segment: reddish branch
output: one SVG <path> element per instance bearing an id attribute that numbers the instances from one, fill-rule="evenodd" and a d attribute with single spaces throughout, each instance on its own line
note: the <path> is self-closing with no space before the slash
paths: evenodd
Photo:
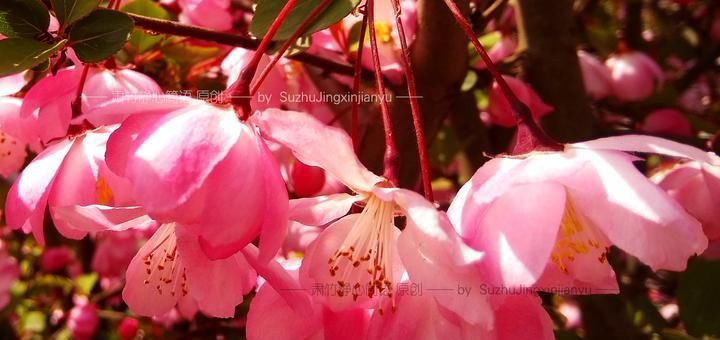
<path id="1" fill-rule="evenodd" d="M 185 25 L 172 21 L 153 18 L 130 13 L 126 13 L 134 20 L 136 26 L 145 30 L 152 32 L 186 37 L 213 42 L 225 45 L 238 47 L 251 50 L 256 50 L 260 44 L 260 40 L 235 34 L 219 32 L 194 26 Z M 352 76 L 354 72 L 353 66 L 310 54 L 304 53 L 298 53 L 288 58 L 299 61 L 312 66 L 318 67 L 328 72 Z"/>

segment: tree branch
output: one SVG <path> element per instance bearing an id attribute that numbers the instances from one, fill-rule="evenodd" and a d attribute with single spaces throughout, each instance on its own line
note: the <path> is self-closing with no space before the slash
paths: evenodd
<path id="1" fill-rule="evenodd" d="M 251 50 L 255 50 L 259 45 L 260 41 L 256 39 L 245 36 L 215 31 L 195 26 L 185 25 L 172 21 L 153 18 L 130 13 L 125 13 L 132 18 L 136 26 L 152 32 L 188 37 Z M 352 76 L 354 71 L 352 65 L 340 63 L 329 59 L 306 53 L 298 53 L 288 58 L 321 68 L 327 72 Z M 362 75 L 365 77 L 372 77 L 370 73 Z"/>

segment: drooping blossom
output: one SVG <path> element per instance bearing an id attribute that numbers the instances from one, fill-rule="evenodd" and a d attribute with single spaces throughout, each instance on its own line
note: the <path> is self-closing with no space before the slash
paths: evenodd
<path id="1" fill-rule="evenodd" d="M 383 178 L 373 174 L 362 165 L 354 153 L 351 140 L 344 130 L 326 126 L 305 113 L 276 110 L 267 110 L 252 117 L 265 137 L 290 148 L 298 159 L 306 164 L 320 167 L 336 177 L 356 194 L 340 194 L 292 200 L 290 219 L 305 225 L 318 226 L 329 224 L 307 250 L 300 271 L 301 286 L 310 290 L 314 285 L 320 285 L 333 293 L 313 297 L 335 312 L 357 308 L 377 308 L 382 301 L 390 301 L 392 306 L 401 274 L 407 270 L 412 280 L 442 287 L 454 287 L 468 279 L 461 272 L 482 256 L 463 245 L 444 214 L 419 195 L 408 190 L 395 188 Z M 468 297 L 438 296 L 437 300 L 444 307 L 462 314 L 471 323 L 482 322 L 481 314 L 488 307 L 484 296 L 473 294 Z M 402 233 L 394 224 L 396 214 L 408 218 Z M 362 212 L 346 215 L 352 205 L 357 203 L 364 206 Z M 472 311 L 465 310 L 467 305 L 476 306 Z M 293 131 L 305 131 L 301 136 Z"/>
<path id="2" fill-rule="evenodd" d="M 708 245 L 699 223 L 659 187 L 650 181 L 633 166 L 636 158 L 622 151 L 657 153 L 709 162 L 711 157 L 696 148 L 653 137 L 629 135 L 599 139 L 582 143 L 566 145 L 563 152 L 535 152 L 519 156 L 494 158 L 478 170 L 470 181 L 463 186 L 448 212 L 449 217 L 465 240 L 474 248 L 484 250 L 486 256 L 479 266 L 497 286 L 574 287 L 573 294 L 584 294 L 617 292 L 617 283 L 614 272 L 607 262 L 607 250 L 612 244 L 638 258 L 653 269 L 683 270 L 689 257 L 703 252 Z"/>
<path id="3" fill-rule="evenodd" d="M 74 338 L 79 340 L 92 339 L 99 325 L 98 309 L 96 305 L 88 301 L 87 297 L 77 296 L 73 298 L 75 305 L 69 312 L 67 322 L 67 327 Z"/>
<path id="4" fill-rule="evenodd" d="M 74 227 L 89 231 L 111 230 L 118 231 L 137 226 L 128 222 L 116 225 L 116 215 L 137 214 L 136 219 L 150 220 L 160 225 L 155 233 L 133 258 L 128 268 L 123 298 L 133 311 L 142 315 L 155 316 L 163 314 L 175 307 L 186 310 L 194 305 L 209 316 L 233 317 L 235 307 L 254 284 L 255 274 L 239 251 L 259 237 L 261 258 L 266 261 L 275 256 L 283 242 L 287 220 L 287 195 L 277 164 L 252 123 L 239 121 L 230 106 L 218 106 L 180 96 L 128 96 L 104 104 L 88 113 L 88 120 L 100 114 L 104 117 L 127 118 L 108 140 L 106 158 L 108 167 L 128 182 L 127 187 L 137 206 L 124 207 L 78 206 L 62 210 L 64 216 Z M 238 282 L 228 286 L 224 282 Z"/>
<path id="5" fill-rule="evenodd" d="M 504 75 L 503 77 L 520 101 L 528 105 L 535 119 L 539 119 L 553 111 L 553 108 L 545 103 L 533 89 L 529 85 L 518 79 Z M 512 127 L 516 125 L 516 121 L 514 118 L 512 108 L 496 82 L 493 82 L 489 95 L 488 111 L 492 117 L 491 121 L 495 124 L 505 127 Z"/>
<path id="6" fill-rule="evenodd" d="M 687 118 L 680 112 L 674 109 L 660 109 L 652 112 L 646 116 L 641 126 L 641 130 L 647 133 L 664 135 L 687 136 L 693 136 L 692 128 Z"/>
<path id="7" fill-rule="evenodd" d="M 716 208 L 720 202 L 720 157 L 710 153 L 708 154 L 716 163 L 711 164 L 695 161 L 681 163 L 666 171 L 661 171 L 650 178 L 655 182 L 692 215 L 702 223 L 703 230 L 710 241 L 712 246 L 716 246 L 720 241 L 720 211 Z"/>
<path id="8" fill-rule="evenodd" d="M 613 91 L 615 97 L 624 102 L 634 102 L 643 100 L 650 96 L 657 88 L 661 87 L 664 81 L 664 75 L 657 63 L 644 53 L 634 51 L 614 55 L 606 60 L 606 64 L 611 71 L 611 75 Z"/>
<path id="9" fill-rule="evenodd" d="M 604 98 L 612 94 L 612 82 L 610 70 L 603 62 L 593 55 L 580 49 L 578 52 L 578 58 L 584 82 L 585 90 L 590 97 L 597 100 Z"/>
<path id="10" fill-rule="evenodd" d="M 108 128 L 99 129 L 52 143 L 35 158 L 15 181 L 8 194 L 5 207 L 7 225 L 13 229 L 21 229 L 26 233 L 32 232 L 38 242 L 43 245 L 45 240 L 43 229 L 46 206 L 50 208 L 50 215 L 58 231 L 67 238 L 82 239 L 88 231 L 79 230 L 59 216 L 66 210 L 76 206 L 110 205 L 117 206 L 130 205 L 133 200 L 129 191 L 127 181 L 114 174 L 105 163 L 105 155 L 106 143 L 112 129 Z M 114 217 L 119 218 L 131 215 L 135 210 L 126 210 Z M 150 222 L 135 220 L 139 224 Z"/>
<path id="11" fill-rule="evenodd" d="M 44 143 L 66 135 L 72 118 L 71 102 L 74 100 L 82 72 L 82 67 L 70 67 L 59 71 L 56 75 L 49 75 L 34 85 L 24 98 L 21 110 L 21 118 L 31 120 L 37 120 L 39 137 Z M 128 94 L 159 94 L 163 92 L 154 80 L 141 73 L 129 69 L 114 70 L 91 68 L 83 88 L 82 105 L 82 111 L 86 112 L 101 103 Z M 101 124 L 93 123 L 97 125 L 107 125 L 119 123 L 121 121 L 109 121 L 103 120 Z"/>

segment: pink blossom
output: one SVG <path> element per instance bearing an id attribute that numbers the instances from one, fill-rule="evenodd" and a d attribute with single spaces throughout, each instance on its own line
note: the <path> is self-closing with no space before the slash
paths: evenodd
<path id="1" fill-rule="evenodd" d="M 354 153 L 350 138 L 343 130 L 325 125 L 305 113 L 269 109 L 252 117 L 265 137 L 292 149 L 297 159 L 306 164 L 320 167 L 340 180 L 357 194 L 339 194 L 292 200 L 290 219 L 302 224 L 314 226 L 329 225 L 308 248 L 300 270 L 300 283 L 305 288 L 310 289 L 315 285 L 334 287 L 333 292 L 341 291 L 347 286 L 349 292 L 313 297 L 333 311 L 378 307 L 381 302 L 388 300 L 392 302 L 402 273 L 406 268 L 413 280 L 437 286 L 454 286 L 467 280 L 460 272 L 482 256 L 464 246 L 444 214 L 435 209 L 434 205 L 410 190 L 394 188 L 384 179 L 373 174 L 362 165 Z M 482 322 L 480 316 L 487 305 L 484 296 L 474 295 L 461 300 L 451 296 L 437 297 L 441 305 L 451 310 L 463 310 L 463 316 L 472 323 Z M 396 213 L 407 217 L 407 224 L 402 232 L 393 225 Z M 364 206 L 363 212 L 346 215 L 352 205 L 361 201 Z M 463 309 L 468 305 L 476 306 L 471 313 Z M 361 287 L 366 292 L 360 295 Z M 304 131 L 301 135 L 294 131 Z"/>
<path id="2" fill-rule="evenodd" d="M 37 120 L 39 136 L 43 142 L 47 142 L 66 135 L 72 118 L 71 103 L 76 95 L 76 91 L 81 77 L 82 69 L 78 67 L 72 67 L 58 71 L 57 75 L 49 75 L 38 82 L 26 95 L 21 108 L 21 115 L 23 119 Z M 83 91 L 82 111 L 86 112 L 101 103 L 126 94 L 160 94 L 162 91 L 155 81 L 141 73 L 130 70 L 112 70 L 91 68 L 88 75 Z M 91 122 L 96 125 L 107 125 L 119 123 L 119 121 L 109 121 L 105 119 L 99 119 Z"/>
<path id="3" fill-rule="evenodd" d="M 611 71 L 612 84 L 614 96 L 620 100 L 626 102 L 632 102 L 644 100 L 652 94 L 656 88 L 661 87 L 664 81 L 664 75 L 657 63 L 645 54 L 640 52 L 628 52 L 611 56 L 605 63 Z"/>
<path id="4" fill-rule="evenodd" d="M 558 307 L 558 312 L 565 317 L 565 327 L 569 329 L 574 329 L 578 328 L 582 326 L 582 317 L 580 308 L 577 303 L 571 300 L 567 300 L 560 303 Z"/>
<path id="5" fill-rule="evenodd" d="M 566 145 L 564 152 L 533 153 L 509 158 L 499 157 L 487 162 L 460 191 L 448 212 L 449 217 L 465 240 L 473 247 L 486 252 L 480 267 L 497 286 L 579 287 L 576 293 L 604 293 L 617 292 L 617 282 L 613 271 L 606 261 L 607 248 L 614 245 L 636 257 L 654 269 L 683 270 L 689 257 L 703 252 L 708 245 L 699 223 L 659 187 L 636 170 L 632 162 L 638 159 L 618 150 L 658 153 L 676 157 L 686 157 L 710 163 L 710 156 L 696 148 L 653 137 L 628 135 Z"/>
<path id="6" fill-rule="evenodd" d="M 231 0 L 176 0 L 182 10 L 179 17 L 180 22 L 187 24 L 198 26 L 221 31 L 226 31 L 232 29 L 233 22 L 230 12 Z"/>
<path id="7" fill-rule="evenodd" d="M 47 273 L 52 273 L 62 269 L 67 266 L 74 261 L 74 255 L 71 249 L 67 247 L 56 247 L 45 249 L 40 259 L 40 266 L 42 270 Z"/>
<path id="8" fill-rule="evenodd" d="M 588 95 L 592 98 L 598 100 L 609 96 L 612 92 L 612 82 L 610 70 L 605 64 L 596 57 L 591 54 L 581 50 L 578 53 L 578 57 L 583 77 L 585 89 Z"/>
<path id="9" fill-rule="evenodd" d="M 62 210 L 62 216 L 76 228 L 88 231 L 110 230 L 119 231 L 134 227 L 137 223 L 117 223 L 117 217 L 135 214 L 135 220 L 149 220 L 160 224 L 159 228 L 131 261 L 127 271 L 123 298 L 134 312 L 141 315 L 156 316 L 166 313 L 176 306 L 182 311 L 197 309 L 215 317 L 232 317 L 236 306 L 253 286 L 256 274 L 240 251 L 259 236 L 261 260 L 266 261 L 275 256 L 283 241 L 287 220 L 287 196 L 278 167 L 263 140 L 257 135 L 255 126 L 248 122 L 241 122 L 229 106 L 217 106 L 185 97 L 171 96 L 129 96 L 100 105 L 95 111 L 88 112 L 89 119 L 99 115 L 118 118 L 128 117 L 109 139 L 106 156 L 108 167 L 129 181 L 127 185 L 137 206 L 77 206 Z M 237 282 L 229 286 L 225 282 Z"/>
<path id="10" fill-rule="evenodd" d="M 535 119 L 537 120 L 550 113 L 554 108 L 546 104 L 530 86 L 518 79 L 504 75 L 503 77 L 519 100 L 528 105 Z M 490 90 L 488 110 L 492 118 L 492 122 L 503 127 L 512 127 L 517 125 L 510 105 L 495 81 L 493 84 Z"/>
<path id="11" fill-rule="evenodd" d="M 646 116 L 641 126 L 641 130 L 647 133 L 680 136 L 692 136 L 693 134 L 691 125 L 687 118 L 680 112 L 674 109 L 660 109 L 652 112 Z"/>
<path id="12" fill-rule="evenodd" d="M 714 165 L 696 161 L 685 162 L 672 168 L 671 170 L 658 173 L 651 177 L 664 190 L 693 216 L 702 223 L 703 230 L 713 246 L 720 242 L 720 211 L 716 208 L 720 202 L 720 170 L 719 166 L 720 160 L 716 155 L 709 153 L 708 155 L 715 160 Z"/>
<path id="13" fill-rule="evenodd" d="M 87 301 L 87 298 L 81 297 L 74 297 L 75 305 L 69 312 L 67 323 L 67 327 L 70 331 L 73 337 L 77 339 L 91 339 L 97 330 L 99 323 L 99 319 L 97 313 L 97 306 Z"/>

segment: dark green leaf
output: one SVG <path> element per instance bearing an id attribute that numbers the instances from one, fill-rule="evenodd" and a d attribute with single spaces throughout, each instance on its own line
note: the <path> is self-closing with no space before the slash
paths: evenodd
<path id="1" fill-rule="evenodd" d="M 698 336 L 706 335 L 716 337 L 720 336 L 720 288 L 720 261 L 711 261 L 696 259 L 690 263 L 686 272 L 682 274 L 679 285 L 678 295 L 678 299 L 680 311 L 680 317 L 684 323 L 688 332 L 693 335 Z"/>
<path id="2" fill-rule="evenodd" d="M 331 3 L 313 22 L 303 34 L 306 35 L 324 29 L 346 17 L 358 4 L 360 0 L 336 0 Z M 264 36 L 271 24 L 277 17 L 287 0 L 260 0 L 257 5 L 256 10 L 249 28 L 251 33 L 258 37 Z M 298 0 L 293 9 L 289 14 L 272 40 L 279 41 L 289 39 L 294 31 L 298 28 L 303 21 L 321 2 L 321 0 Z"/>
<path id="3" fill-rule="evenodd" d="M 39 0 L 0 0 L 0 33 L 10 38 L 17 37 L 32 38 L 39 34 L 47 31 L 50 19 L 48 9 Z"/>
<path id="4" fill-rule="evenodd" d="M 30 39 L 20 38 L 9 38 L 0 41 L 0 51 L 4 51 L 0 57 L 0 77 L 18 73 L 31 68 L 44 62 L 54 53 L 65 45 L 66 40 L 62 40 L 54 45 L 50 45 L 45 43 Z"/>
<path id="5" fill-rule="evenodd" d="M 66 27 L 80 19 L 90 14 L 95 9 L 99 6 L 100 0 L 51 0 L 51 2 L 57 18 L 62 27 Z"/>
<path id="6" fill-rule="evenodd" d="M 111 56 L 121 48 L 127 39 L 129 34 L 133 27 L 133 21 L 129 16 L 123 13 L 115 11 L 103 9 L 97 9 L 88 16 L 80 20 L 73 25 L 69 34 L 69 43 L 73 48 L 78 58 L 82 61 L 88 63 L 92 63 L 99 62 Z"/>
<path id="7" fill-rule="evenodd" d="M 122 11 L 154 18 L 163 19 L 169 19 L 169 16 L 168 12 L 156 3 L 150 0 L 135 0 L 126 5 L 122 9 Z M 138 53 L 142 53 L 153 47 L 164 39 L 164 36 L 145 33 L 143 30 L 135 29 L 130 37 L 130 44 L 135 47 Z"/>

